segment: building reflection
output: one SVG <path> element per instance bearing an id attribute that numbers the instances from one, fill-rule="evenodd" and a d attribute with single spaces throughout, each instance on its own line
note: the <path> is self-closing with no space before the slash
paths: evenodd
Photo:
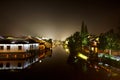
<path id="1" fill-rule="evenodd" d="M 18 70 L 22 69 L 20 70 L 24 69 L 28 68 L 28 67 L 37 62 L 42 62 L 42 58 L 43 59 L 47 57 L 51 57 L 52 55 L 52 50 L 43 50 L 45 51 L 41 51 L 37 54 L 32 55 L 30 54 L 21 54 L 23 53 L 19 54 L 13 54 L 7 53 L 9 54 L 5 53 L 7 54 L 0 54 L 0 70 Z"/>

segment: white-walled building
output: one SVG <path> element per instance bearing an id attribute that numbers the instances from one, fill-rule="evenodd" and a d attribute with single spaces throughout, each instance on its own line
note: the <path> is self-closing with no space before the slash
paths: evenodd
<path id="1" fill-rule="evenodd" d="M 39 43 L 38 43 L 32 39 L 15 38 L 10 37 L 12 38 L 0 38 L 0 70 L 11 69 L 23 69 L 27 67 L 37 61 L 39 60 L 33 55 L 37 55 L 37 54 L 39 50 Z"/>
<path id="2" fill-rule="evenodd" d="M 35 42 L 34 40 L 30 39 L 24 40 L 26 39 L 21 40 L 7 39 L 1 39 L 0 42 L 0 59 L 5 58 L 3 57 L 8 58 L 24 58 L 30 56 L 31 54 L 35 54 L 37 50 L 38 52 L 39 49 L 39 43 Z"/>

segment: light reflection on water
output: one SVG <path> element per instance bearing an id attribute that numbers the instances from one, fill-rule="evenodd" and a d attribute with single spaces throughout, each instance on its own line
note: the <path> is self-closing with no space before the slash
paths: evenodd
<path id="1" fill-rule="evenodd" d="M 25 58 L 21 57 L 20 57 L 18 54 L 19 58 L 10 58 L 4 57 L 3 59 L 3 56 L 0 60 L 0 70 L 19 70 L 27 68 L 33 64 L 37 62 L 42 62 L 42 58 L 43 59 L 47 57 L 51 57 L 52 55 L 52 50 L 43 50 L 45 51 L 41 51 L 37 54 L 33 55 L 30 57 Z"/>
<path id="2" fill-rule="evenodd" d="M 22 61 L 25 66 L 25 61 L 27 65 L 28 64 L 31 62 L 36 61 L 35 63 L 29 65 L 24 69 L 20 69 L 17 73 L 16 70 L 14 70 L 11 72 L 1 72 L 0 74 L 0 78 L 2 76 L 1 75 L 5 75 L 9 77 L 11 77 L 11 76 L 15 78 L 15 80 L 27 80 L 25 79 L 29 80 L 30 79 L 35 80 L 35 77 L 37 80 L 37 78 L 41 80 L 120 80 L 120 78 L 118 79 L 113 79 L 111 78 L 111 74 L 110 74 L 102 69 L 98 67 L 96 66 L 98 65 L 90 65 L 86 63 L 82 60 L 80 59 L 74 62 L 77 58 L 72 55 L 72 56 L 68 54 L 66 54 L 65 50 L 60 46 L 53 48 L 51 52 L 51 50 L 49 51 L 44 51 L 33 57 L 29 58 L 25 60 L 20 60 L 18 61 Z M 3 79 L 1 80 L 5 80 L 5 77 L 2 77 Z M 17 63 L 19 62 L 15 60 Z M 17 76 L 14 76 L 15 75 Z"/>

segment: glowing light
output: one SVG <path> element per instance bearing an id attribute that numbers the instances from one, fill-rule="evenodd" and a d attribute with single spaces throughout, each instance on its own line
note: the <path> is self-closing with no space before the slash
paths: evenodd
<path id="1" fill-rule="evenodd" d="M 98 48 L 96 47 L 95 49 L 95 53 L 97 53 L 98 52 Z"/>
<path id="2" fill-rule="evenodd" d="M 89 59 L 88 58 L 88 57 L 80 53 L 79 52 L 78 57 L 79 57 L 85 60 Z"/>
<path id="3" fill-rule="evenodd" d="M 39 60 L 40 64 L 42 61 L 43 60 Z"/>
<path id="4" fill-rule="evenodd" d="M 66 48 L 67 48 L 67 45 L 63 46 Z"/>
<path id="5" fill-rule="evenodd" d="M 14 41 L 10 42 L 13 44 L 16 42 Z"/>
<path id="6" fill-rule="evenodd" d="M 70 52 L 69 49 L 65 49 L 65 50 L 68 54 Z"/>
<path id="7" fill-rule="evenodd" d="M 99 41 L 99 37 L 98 38 L 97 36 L 96 41 Z"/>
<path id="8" fill-rule="evenodd" d="M 91 50 L 94 51 L 94 47 L 91 47 Z"/>
<path id="9" fill-rule="evenodd" d="M 68 44 L 68 41 L 65 41 L 65 44 Z"/>
<path id="10" fill-rule="evenodd" d="M 75 56 L 74 58 L 76 59 L 78 57 Z"/>
<path id="11" fill-rule="evenodd" d="M 97 42 L 94 41 L 94 46 L 97 46 Z"/>

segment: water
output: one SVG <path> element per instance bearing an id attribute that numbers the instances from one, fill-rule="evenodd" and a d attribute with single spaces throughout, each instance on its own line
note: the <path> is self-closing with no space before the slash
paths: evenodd
<path id="1" fill-rule="evenodd" d="M 34 57 L 36 58 L 32 58 L 32 61 L 26 60 L 22 62 L 25 63 L 27 62 L 25 61 L 29 61 L 26 63 L 33 62 L 35 63 L 31 64 L 24 69 L 16 70 L 13 69 L 9 70 L 4 70 L 0 71 L 0 80 L 6 80 L 10 79 L 11 80 L 11 79 L 16 80 L 112 80 L 108 75 L 108 73 L 103 70 L 98 71 L 94 68 L 90 68 L 86 63 L 82 63 L 82 61 L 81 60 L 79 64 L 70 64 L 69 65 L 68 60 L 70 56 L 65 51 L 62 47 L 63 46 L 58 46 L 54 48 L 52 50 L 44 52 L 36 56 Z"/>

